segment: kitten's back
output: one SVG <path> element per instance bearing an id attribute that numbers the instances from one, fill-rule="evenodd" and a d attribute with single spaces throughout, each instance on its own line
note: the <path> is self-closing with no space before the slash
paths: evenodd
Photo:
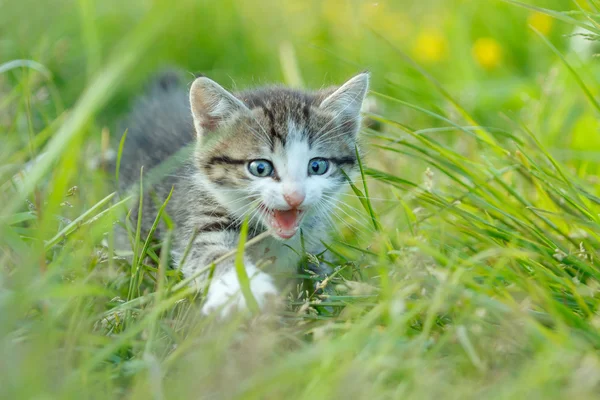
<path id="1" fill-rule="evenodd" d="M 122 130 L 128 130 L 123 150 L 120 171 L 120 184 L 121 188 L 128 187 L 138 181 L 140 176 L 140 171 L 143 165 L 145 174 L 185 146 L 194 142 L 195 133 L 186 89 L 177 73 L 169 71 L 158 76 L 149 87 L 145 95 L 136 101 L 131 112 L 123 124 Z"/>

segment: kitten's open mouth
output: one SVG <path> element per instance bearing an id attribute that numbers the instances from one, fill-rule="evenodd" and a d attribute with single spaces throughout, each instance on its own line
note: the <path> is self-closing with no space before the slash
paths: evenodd
<path id="1" fill-rule="evenodd" d="M 287 210 L 280 210 L 270 209 L 263 206 L 262 207 L 266 214 L 268 223 L 273 232 L 282 239 L 288 239 L 294 236 L 298 230 L 305 213 L 304 210 L 293 209 Z"/>

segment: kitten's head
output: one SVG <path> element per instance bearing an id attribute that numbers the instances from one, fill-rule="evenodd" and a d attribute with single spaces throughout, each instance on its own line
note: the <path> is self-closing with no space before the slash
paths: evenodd
<path id="1" fill-rule="evenodd" d="M 287 239 L 294 236 L 305 220 L 329 217 L 335 206 L 336 196 L 345 184 L 344 172 L 351 177 L 358 167 L 355 148 L 360 124 L 361 106 L 368 89 L 369 74 L 363 73 L 352 78 L 340 87 L 313 92 L 304 92 L 281 87 L 274 87 L 232 94 L 210 79 L 202 77 L 195 80 L 190 89 L 190 103 L 199 144 L 196 154 L 196 162 L 201 171 L 200 175 L 214 196 L 238 218 L 250 217 L 251 223 L 263 225 L 277 237 Z"/>

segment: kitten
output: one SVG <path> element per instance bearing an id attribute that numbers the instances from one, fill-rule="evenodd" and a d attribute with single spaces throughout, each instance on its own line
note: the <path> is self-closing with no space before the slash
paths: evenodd
<path id="1" fill-rule="evenodd" d="M 173 186 L 174 191 L 166 212 L 175 223 L 172 256 L 175 263 L 187 277 L 236 248 L 243 219 L 249 216 L 250 238 L 268 230 L 270 237 L 246 252 L 244 262 L 252 293 L 261 307 L 278 292 L 273 278 L 255 266 L 260 258 L 274 258 L 276 267 L 296 268 L 300 258 L 291 248 L 300 249 L 300 230 L 308 253 L 317 254 L 322 250 L 321 240 L 326 240 L 326 223 L 336 203 L 336 197 L 345 185 L 344 172 L 351 176 L 358 170 L 355 149 L 361 118 L 359 113 L 369 85 L 369 73 L 361 73 L 339 87 L 310 92 L 280 87 L 268 87 L 236 93 L 231 93 L 209 78 L 199 77 L 192 83 L 188 96 L 173 75 L 165 75 L 135 107 L 127 123 L 128 133 L 123 152 L 120 175 L 122 188 L 128 188 L 138 182 L 142 166 L 145 174 L 174 155 L 180 166 L 151 185 L 149 196 L 144 196 L 142 231 L 148 232 L 159 207 Z M 204 313 L 218 312 L 224 317 L 237 308 L 246 308 L 233 263 L 232 258 L 218 264 L 202 309 Z M 207 276 L 206 272 L 194 280 L 199 289 L 206 284 Z M 162 224 L 155 233 L 159 238 L 165 233 Z M 132 220 L 137 221 L 137 208 L 133 207 Z M 189 251 L 182 265 L 182 257 L 189 246 Z M 187 147 L 193 151 L 180 152 Z"/>

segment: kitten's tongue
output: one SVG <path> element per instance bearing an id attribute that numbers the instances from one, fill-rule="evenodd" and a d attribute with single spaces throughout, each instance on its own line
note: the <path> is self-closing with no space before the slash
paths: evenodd
<path id="1" fill-rule="evenodd" d="M 296 232 L 299 226 L 300 218 L 300 213 L 296 210 L 273 210 L 274 227 L 277 234 L 281 237 L 285 239 L 291 238 Z"/>

